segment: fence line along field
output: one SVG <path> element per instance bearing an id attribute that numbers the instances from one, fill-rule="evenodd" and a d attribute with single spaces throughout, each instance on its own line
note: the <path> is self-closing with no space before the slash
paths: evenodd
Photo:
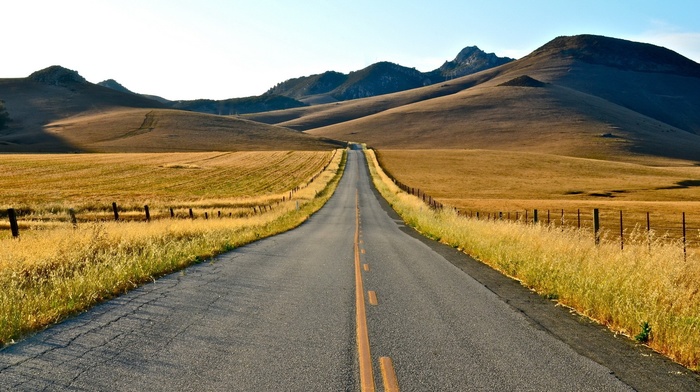
<path id="1" fill-rule="evenodd" d="M 551 224 L 561 224 L 561 210 L 565 212 L 565 225 L 577 227 L 579 209 L 583 227 L 592 227 L 592 211 L 597 207 L 600 211 L 602 229 L 611 235 L 619 234 L 619 212 L 623 211 L 625 231 L 646 230 L 646 213 L 649 212 L 651 229 L 659 236 L 667 235 L 671 238 L 680 238 L 682 231 L 682 212 L 686 213 L 688 243 L 696 246 L 700 244 L 700 167 L 694 162 L 649 157 L 646 165 L 640 156 L 624 162 L 619 162 L 510 151 L 478 150 L 382 150 L 377 153 L 380 163 L 390 175 L 408 186 L 419 188 L 446 206 L 454 207 L 467 214 L 479 212 L 482 218 L 502 213 L 507 217 L 523 219 L 526 211 L 539 210 L 539 222 L 546 222 L 548 210 Z"/>
<path id="2" fill-rule="evenodd" d="M 346 154 L 341 150 L 321 152 L 277 152 L 77 155 L 5 155 L 0 165 L 5 174 L 0 181 L 4 213 L 7 207 L 17 208 L 23 227 L 18 238 L 11 237 L 9 226 L 0 233 L 0 346 L 101 301 L 165 274 L 260 238 L 293 228 L 322 206 L 332 193 L 343 171 Z M 99 218 L 102 210 L 111 211 L 113 200 L 118 200 L 124 212 L 141 215 L 140 219 L 103 219 Z M 196 219 L 171 219 L 169 208 L 198 208 Z M 151 213 L 152 221 L 145 221 L 142 208 L 147 204 L 161 215 Z M 80 220 L 76 227 L 71 223 L 67 212 L 73 207 Z M 246 214 L 218 214 L 218 210 L 231 211 L 245 208 Z M 209 219 L 202 218 L 208 211 Z"/>
<path id="3" fill-rule="evenodd" d="M 150 205 L 152 217 L 169 216 L 171 207 L 180 215 L 187 215 L 190 207 L 199 215 L 221 211 L 224 215 L 240 213 L 241 208 L 250 209 L 257 205 L 265 205 L 289 195 L 289 191 L 307 181 L 328 163 L 334 153 L 327 151 L 266 151 L 260 152 L 156 153 L 114 154 L 57 154 L 5 155 L 0 162 L 0 170 L 3 174 L 0 183 L 0 238 L 6 236 L 9 226 L 6 216 L 8 207 L 17 210 L 22 228 L 41 228 L 53 221 L 68 220 L 68 210 L 73 208 L 80 221 L 107 219 L 112 215 L 112 202 L 118 202 L 122 219 L 142 217 L 144 205 Z"/>

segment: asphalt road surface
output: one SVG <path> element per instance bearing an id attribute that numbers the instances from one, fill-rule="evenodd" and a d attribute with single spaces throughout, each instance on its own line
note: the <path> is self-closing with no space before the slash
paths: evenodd
<path id="1" fill-rule="evenodd" d="M 299 228 L 252 244 L 158 280 L 39 333 L 0 351 L 0 390 L 19 391 L 64 390 L 85 391 L 361 391 L 571 391 L 700 390 L 697 377 L 669 361 L 587 323 L 461 254 L 425 239 L 405 227 L 372 189 L 362 151 L 350 151 L 345 173 L 336 192 L 326 206 Z"/>

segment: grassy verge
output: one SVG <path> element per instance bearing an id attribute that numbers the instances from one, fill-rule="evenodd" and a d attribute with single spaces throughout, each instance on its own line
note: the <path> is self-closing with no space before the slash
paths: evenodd
<path id="1" fill-rule="evenodd" d="M 3 240 L 3 253 L 0 258 L 0 343 L 5 345 L 26 334 L 43 327 L 158 277 L 259 239 L 292 229 L 306 220 L 310 215 L 319 210 L 332 195 L 344 170 L 346 152 L 337 155 L 325 171 L 306 187 L 295 193 L 294 200 L 282 203 L 269 212 L 251 217 L 189 220 L 161 220 L 150 222 L 100 222 L 81 225 L 76 229 L 66 228 L 62 229 L 29 231 L 17 240 Z"/>
<path id="2" fill-rule="evenodd" d="M 542 225 L 526 225 L 505 221 L 484 221 L 459 216 L 450 209 L 431 210 L 417 198 L 400 191 L 384 173 L 378 164 L 373 151 L 366 152 L 375 186 L 397 212 L 408 224 L 430 237 L 462 250 L 541 294 L 604 324 L 614 331 L 630 336 L 694 370 L 700 370 L 700 289 L 697 283 L 700 279 L 700 262 L 696 253 L 691 253 L 685 262 L 680 244 L 658 241 L 648 244 L 644 235 L 626 242 L 624 251 L 620 251 L 619 243 L 615 242 L 595 246 L 589 237 L 574 229 L 553 228 Z"/>

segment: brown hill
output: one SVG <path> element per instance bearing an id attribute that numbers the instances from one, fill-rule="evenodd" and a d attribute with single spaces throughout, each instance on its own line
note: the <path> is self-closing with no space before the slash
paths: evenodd
<path id="1" fill-rule="evenodd" d="M 332 144 L 319 138 L 280 128 L 232 118 L 209 116 L 184 111 L 164 110 L 164 104 L 141 96 L 120 91 L 89 83 L 76 72 L 58 66 L 54 66 L 34 73 L 27 78 L 11 79 L 0 79 L 0 98 L 4 101 L 10 120 L 5 128 L 0 131 L 0 152 L 137 151 L 164 151 L 274 149 L 306 149 L 333 148 Z"/>
<path id="2" fill-rule="evenodd" d="M 47 133 L 56 137 L 83 151 L 102 152 L 158 152 L 191 151 L 283 150 L 318 150 L 338 147 L 338 143 L 333 143 L 324 139 L 283 128 L 225 116 L 220 116 L 169 109 L 114 109 L 109 111 L 92 114 L 82 114 L 50 123 L 45 128 Z"/>
<path id="3" fill-rule="evenodd" d="M 502 72 L 502 66 L 447 82 L 400 92 L 361 99 L 317 105 L 300 108 L 244 115 L 243 117 L 255 121 L 282 126 L 298 130 L 309 130 L 349 121 L 406 105 L 456 93 L 488 81 Z"/>
<path id="4" fill-rule="evenodd" d="M 285 120 L 279 124 L 306 129 L 317 126 L 308 133 L 344 140 L 362 141 L 379 148 L 481 148 L 523 150 L 574 156 L 614 159 L 644 154 L 695 160 L 700 158 L 700 92 L 700 65 L 669 50 L 651 45 L 597 36 L 559 37 L 520 60 L 489 70 L 435 86 L 338 105 L 326 105 L 292 119 L 283 117 L 284 112 L 267 114 Z"/>

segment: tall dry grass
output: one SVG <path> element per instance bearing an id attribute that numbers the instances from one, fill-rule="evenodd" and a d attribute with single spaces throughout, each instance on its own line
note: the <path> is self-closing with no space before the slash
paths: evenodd
<path id="1" fill-rule="evenodd" d="M 331 163 L 315 180 L 295 193 L 294 200 L 281 203 L 269 212 L 253 216 L 236 218 L 181 220 L 160 220 L 149 222 L 97 222 L 79 225 L 76 230 L 66 223 L 60 228 L 24 231 L 19 240 L 6 238 L 0 241 L 0 344 L 7 344 L 29 332 L 58 321 L 73 313 L 83 310 L 98 302 L 116 295 L 163 275 L 258 239 L 291 229 L 304 221 L 330 198 L 342 174 L 346 153 L 336 155 Z"/>
<path id="2" fill-rule="evenodd" d="M 647 345 L 694 370 L 700 370 L 700 256 L 692 251 L 685 261 L 681 244 L 653 239 L 649 243 L 646 233 L 631 234 L 622 252 L 616 240 L 604 241 L 597 247 L 590 236 L 575 229 L 552 228 L 544 225 L 528 225 L 505 221 L 484 221 L 459 216 L 451 209 L 431 210 L 417 198 L 400 191 L 384 173 L 378 164 L 373 151 L 366 152 L 375 186 L 405 221 L 411 226 L 428 236 L 460 249 L 509 276 L 513 277 L 537 292 L 606 325 L 612 330 L 634 338 L 642 332 L 642 324 L 647 322 L 651 329 Z"/>

